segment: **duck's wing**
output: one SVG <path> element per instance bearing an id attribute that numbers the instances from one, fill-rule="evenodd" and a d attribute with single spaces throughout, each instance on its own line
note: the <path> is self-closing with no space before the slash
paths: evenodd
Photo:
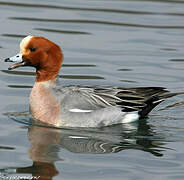
<path id="1" fill-rule="evenodd" d="M 62 118 L 61 126 L 80 127 L 95 127 L 106 126 L 114 124 L 123 123 L 127 123 L 132 122 L 144 117 L 157 105 L 163 101 L 167 98 L 177 95 L 173 93 L 169 93 L 165 88 L 157 87 L 153 87 L 125 88 L 93 86 L 94 87 L 84 86 L 70 86 L 53 90 L 56 93 L 53 93 L 61 105 L 60 114 Z"/>
<path id="2" fill-rule="evenodd" d="M 171 97 L 177 94 L 173 93 L 169 93 L 169 91 L 164 88 L 160 87 L 147 87 L 129 88 L 101 87 L 95 86 L 97 87 L 93 87 L 93 91 L 95 95 L 99 96 L 101 98 L 105 101 L 114 106 L 116 105 L 121 106 L 123 112 L 127 111 L 125 112 L 138 111 L 140 116 L 140 117 L 144 117 L 156 106 L 167 98 Z"/>
<path id="3" fill-rule="evenodd" d="M 169 91 L 164 88 L 160 87 L 149 87 L 127 88 L 122 88 L 106 86 L 92 86 L 94 87 L 86 86 L 69 86 L 62 88 L 62 90 L 63 91 L 59 90 L 62 95 L 63 99 L 60 101 L 63 103 L 62 106 L 65 105 L 67 110 L 68 109 L 72 109 L 72 111 L 76 109 L 78 110 L 82 109 L 83 110 L 95 110 L 111 106 L 116 106 L 121 108 L 123 112 L 129 112 L 138 111 L 140 117 L 144 117 L 156 106 L 167 98 L 176 95 L 175 93 L 169 93 Z"/>

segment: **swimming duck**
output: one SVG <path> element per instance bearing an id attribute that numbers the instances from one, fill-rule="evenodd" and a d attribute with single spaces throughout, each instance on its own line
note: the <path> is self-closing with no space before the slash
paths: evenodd
<path id="1" fill-rule="evenodd" d="M 63 54 L 59 46 L 46 38 L 38 36 L 27 36 L 20 42 L 20 53 L 12 57 L 5 59 L 5 62 L 14 62 L 14 64 L 7 69 L 11 70 L 19 67 L 30 66 L 36 68 L 36 77 L 34 85 L 31 92 L 29 102 L 30 112 L 35 119 L 53 126 L 82 127 L 99 127 L 122 123 L 129 123 L 137 120 L 146 117 L 151 110 L 165 99 L 171 96 L 165 88 L 157 87 L 122 88 L 106 86 L 96 86 L 92 87 L 86 86 L 74 86 L 60 87 L 58 80 L 58 74 L 63 61 Z"/>

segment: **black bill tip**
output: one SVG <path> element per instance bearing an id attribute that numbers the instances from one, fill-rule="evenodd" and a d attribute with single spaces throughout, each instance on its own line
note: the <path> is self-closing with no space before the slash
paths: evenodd
<path id="1" fill-rule="evenodd" d="M 8 70 L 12 70 L 13 69 L 9 67 Z"/>
<path id="2" fill-rule="evenodd" d="M 3 61 L 6 62 L 11 62 L 10 59 L 11 58 L 7 58 Z"/>

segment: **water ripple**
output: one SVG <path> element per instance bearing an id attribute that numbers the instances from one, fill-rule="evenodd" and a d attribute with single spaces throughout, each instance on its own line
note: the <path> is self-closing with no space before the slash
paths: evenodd
<path id="1" fill-rule="evenodd" d="M 28 89 L 32 88 L 32 86 L 22 85 L 8 85 L 9 88 L 13 88 L 24 89 Z"/>
<path id="2" fill-rule="evenodd" d="M 79 31 L 65 30 L 60 30 L 52 29 L 38 28 L 34 28 L 34 30 L 36 30 L 48 32 L 58 33 L 67 34 L 73 34 L 86 35 L 90 35 L 91 33 Z"/>
<path id="3" fill-rule="evenodd" d="M 100 80 L 101 79 L 106 79 L 104 77 L 89 75 L 60 75 L 62 76 L 58 76 L 65 79 L 82 79 L 80 80 L 84 79 L 88 79 L 88 80 L 92 79 L 96 79 Z"/>
<path id="4" fill-rule="evenodd" d="M 20 38 L 22 39 L 23 38 L 27 36 L 28 35 L 24 35 L 14 34 L 9 34 L 5 33 L 0 35 L 6 37 Z"/>
<path id="5" fill-rule="evenodd" d="M 131 14 L 141 15 L 144 14 L 154 14 L 156 13 L 144 11 L 135 11 L 127 10 L 113 9 L 97 8 L 75 7 L 59 6 L 54 5 L 38 4 L 33 4 L 23 3 L 7 2 L 0 2 L 0 5 L 16 6 L 30 8 L 34 7 L 35 8 L 42 8 L 57 9 L 77 11 L 85 11 L 104 12 L 116 13 Z"/>
<path id="6" fill-rule="evenodd" d="M 104 77 L 93 75 L 59 75 L 60 78 L 67 79 L 82 79 L 80 80 L 84 79 L 88 79 L 88 80 L 92 79 L 96 79 L 100 80 L 101 79 L 105 79 Z M 21 71 L 15 71 L 1 70 L 3 72 L 9 74 L 17 75 L 21 75 L 26 76 L 24 75 L 29 76 L 35 76 L 35 72 Z"/>
<path id="7" fill-rule="evenodd" d="M 0 150 L 15 150 L 15 148 L 14 147 L 4 146 L 0 146 Z"/>
<path id="8" fill-rule="evenodd" d="M 168 61 L 179 62 L 184 62 L 184 59 L 171 59 Z"/>
<path id="9" fill-rule="evenodd" d="M 37 18 L 19 17 L 12 17 L 9 19 L 24 21 L 29 21 L 50 22 L 70 23 L 88 24 L 95 24 L 106 25 L 121 26 L 132 27 L 143 28 L 160 29 L 184 29 L 184 26 L 182 25 L 155 25 L 137 24 L 124 23 L 118 22 L 114 22 L 102 20 L 92 20 L 74 19 L 47 19 Z"/>
<path id="10" fill-rule="evenodd" d="M 0 5 L 3 6 L 16 6 L 30 8 L 39 8 L 56 9 L 68 10 L 77 11 L 86 11 L 90 12 L 90 11 L 94 12 L 98 12 L 115 13 L 127 14 L 144 15 L 156 15 L 154 14 L 160 15 L 177 16 L 184 16 L 184 13 L 176 13 L 158 12 L 141 11 L 129 10 L 115 9 L 97 8 L 79 7 L 73 7 L 53 5 L 39 4 L 20 3 L 11 2 L 0 2 Z M 162 3 L 179 3 L 183 4 L 184 3 L 183 1 L 179 1 L 165 0 L 167 1 L 162 1 Z M 147 0 L 141 0 L 142 1 L 146 1 L 147 3 Z M 156 1 L 152 1 L 150 0 L 150 2 L 154 2 Z M 160 0 L 155 0 L 158 1 L 160 2 Z M 138 1 L 140 2 L 140 0 L 137 0 Z"/>

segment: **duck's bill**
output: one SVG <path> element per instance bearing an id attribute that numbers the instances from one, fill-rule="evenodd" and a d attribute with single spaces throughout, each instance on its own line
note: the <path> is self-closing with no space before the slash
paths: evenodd
<path id="1" fill-rule="evenodd" d="M 21 66 L 25 66 L 26 64 L 26 63 L 22 58 L 22 54 L 20 53 L 12 57 L 5 59 L 5 62 L 12 62 L 16 64 L 14 64 L 7 69 L 10 70 L 17 68 Z"/>

